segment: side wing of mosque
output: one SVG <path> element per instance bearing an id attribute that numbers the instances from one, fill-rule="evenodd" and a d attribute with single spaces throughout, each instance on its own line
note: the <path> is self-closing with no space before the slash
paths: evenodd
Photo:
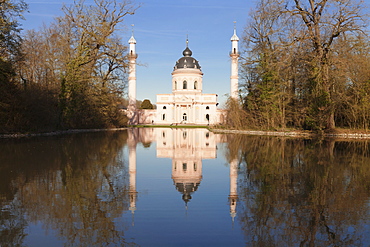
<path id="1" fill-rule="evenodd" d="M 223 123 L 226 115 L 226 110 L 218 109 L 217 94 L 206 94 L 202 93 L 203 83 L 203 73 L 198 61 L 192 56 L 192 52 L 188 46 L 188 41 L 182 57 L 176 61 L 172 74 L 172 94 L 157 94 L 157 109 L 153 110 L 142 110 L 136 109 L 136 61 L 137 55 L 135 51 L 136 41 L 133 36 L 129 39 L 130 48 L 129 59 L 130 63 L 129 76 L 129 105 L 127 113 L 130 125 L 143 124 L 174 125 L 181 125 L 185 124 L 198 125 L 211 125 Z M 236 34 L 236 30 L 234 27 L 234 34 L 231 39 L 232 45 L 232 51 L 230 52 L 231 62 L 230 93 L 230 97 L 237 99 L 238 95 L 238 59 L 239 55 L 238 48 L 238 43 L 239 39 Z"/>

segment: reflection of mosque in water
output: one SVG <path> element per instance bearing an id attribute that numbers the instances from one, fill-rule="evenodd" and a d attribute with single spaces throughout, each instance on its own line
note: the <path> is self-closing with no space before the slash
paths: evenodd
<path id="1" fill-rule="evenodd" d="M 167 128 L 135 128 L 129 130 L 129 137 L 128 141 L 129 151 L 130 194 L 130 208 L 133 213 L 136 208 L 136 143 L 143 143 L 157 142 L 157 158 L 172 158 L 172 179 L 177 190 L 182 194 L 182 198 L 187 206 L 193 194 L 198 188 L 202 179 L 202 159 L 215 159 L 217 155 L 217 143 L 223 142 L 222 135 L 218 135 L 205 129 L 185 129 L 177 128 L 173 129 Z M 230 164 L 230 193 L 229 197 L 230 207 L 230 213 L 233 221 L 236 215 L 237 187 L 237 160 L 233 160 Z"/>

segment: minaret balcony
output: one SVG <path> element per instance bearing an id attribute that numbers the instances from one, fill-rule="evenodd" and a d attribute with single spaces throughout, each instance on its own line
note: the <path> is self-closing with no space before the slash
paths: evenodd
<path id="1" fill-rule="evenodd" d="M 229 53 L 230 57 L 238 57 L 241 55 L 239 53 L 235 52 L 231 52 Z"/>
<path id="2" fill-rule="evenodd" d="M 136 59 L 138 56 L 139 55 L 135 53 L 132 53 L 128 54 L 128 59 L 132 60 L 130 59 Z"/>

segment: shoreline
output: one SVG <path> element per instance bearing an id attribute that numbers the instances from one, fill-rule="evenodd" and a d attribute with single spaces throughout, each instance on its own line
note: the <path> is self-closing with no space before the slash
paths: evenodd
<path id="1" fill-rule="evenodd" d="M 338 132 L 336 133 L 325 133 L 325 132 L 321 134 L 313 132 L 307 131 L 274 131 L 252 130 L 221 129 L 213 128 L 210 126 L 195 126 L 193 125 L 189 126 L 185 125 L 177 126 L 167 126 L 145 125 L 139 126 L 131 126 L 119 128 L 90 129 L 79 129 L 63 130 L 47 132 L 31 133 L 22 133 L 0 134 L 0 139 L 25 138 L 29 137 L 52 136 L 56 136 L 65 134 L 82 133 L 94 132 L 113 131 L 119 131 L 126 130 L 130 128 L 171 128 L 208 128 L 211 132 L 215 133 L 224 134 L 239 134 L 248 135 L 265 136 L 286 137 L 307 138 L 322 137 L 326 138 L 361 139 L 370 139 L 370 133 L 359 133 L 361 132 L 353 133 L 355 132 L 343 133 Z"/>
<path id="2" fill-rule="evenodd" d="M 94 132 L 113 131 L 120 131 L 128 129 L 128 127 L 123 127 L 125 128 L 118 128 L 98 129 L 78 129 L 64 130 L 48 132 L 30 133 L 20 133 L 4 134 L 0 134 L 0 139 L 17 138 L 37 137 L 46 136 L 56 136 L 65 134 L 82 133 Z"/>
<path id="3" fill-rule="evenodd" d="M 325 133 L 325 132 L 321 134 L 312 132 L 289 131 L 285 132 L 279 131 L 268 131 L 246 130 L 236 130 L 216 129 L 211 129 L 212 132 L 217 133 L 222 133 L 241 134 L 250 135 L 269 136 L 273 136 L 280 137 L 278 136 L 295 137 L 299 138 L 302 137 L 307 137 L 311 138 L 316 137 L 334 138 L 355 139 L 370 139 L 370 132 L 369 134 L 363 133 Z"/>

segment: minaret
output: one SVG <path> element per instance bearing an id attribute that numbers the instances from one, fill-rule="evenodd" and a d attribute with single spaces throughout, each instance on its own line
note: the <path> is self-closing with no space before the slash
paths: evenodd
<path id="1" fill-rule="evenodd" d="M 232 217 L 232 221 L 233 223 L 236 215 L 236 205 L 238 196 L 237 193 L 237 175 L 238 177 L 237 170 L 237 166 L 238 162 L 237 159 L 233 159 L 230 163 L 230 193 L 229 197 L 230 209 L 230 216 Z"/>
<path id="2" fill-rule="evenodd" d="M 129 67 L 128 88 L 128 92 L 129 100 L 128 113 L 129 111 L 128 117 L 130 118 L 129 123 L 129 124 L 134 125 L 138 123 L 137 117 L 136 106 L 136 60 L 138 56 L 135 51 L 136 45 L 136 41 L 134 37 L 134 33 L 132 30 L 132 35 L 128 42 L 129 44 L 129 52 L 128 56 L 129 62 Z"/>
<path id="3" fill-rule="evenodd" d="M 234 99 L 238 99 L 238 60 L 239 56 L 238 45 L 239 39 L 237 35 L 236 34 L 236 26 L 234 21 L 234 33 L 232 37 L 231 38 L 232 45 L 232 49 L 230 53 L 231 61 L 231 68 L 230 87 L 230 96 Z"/>

